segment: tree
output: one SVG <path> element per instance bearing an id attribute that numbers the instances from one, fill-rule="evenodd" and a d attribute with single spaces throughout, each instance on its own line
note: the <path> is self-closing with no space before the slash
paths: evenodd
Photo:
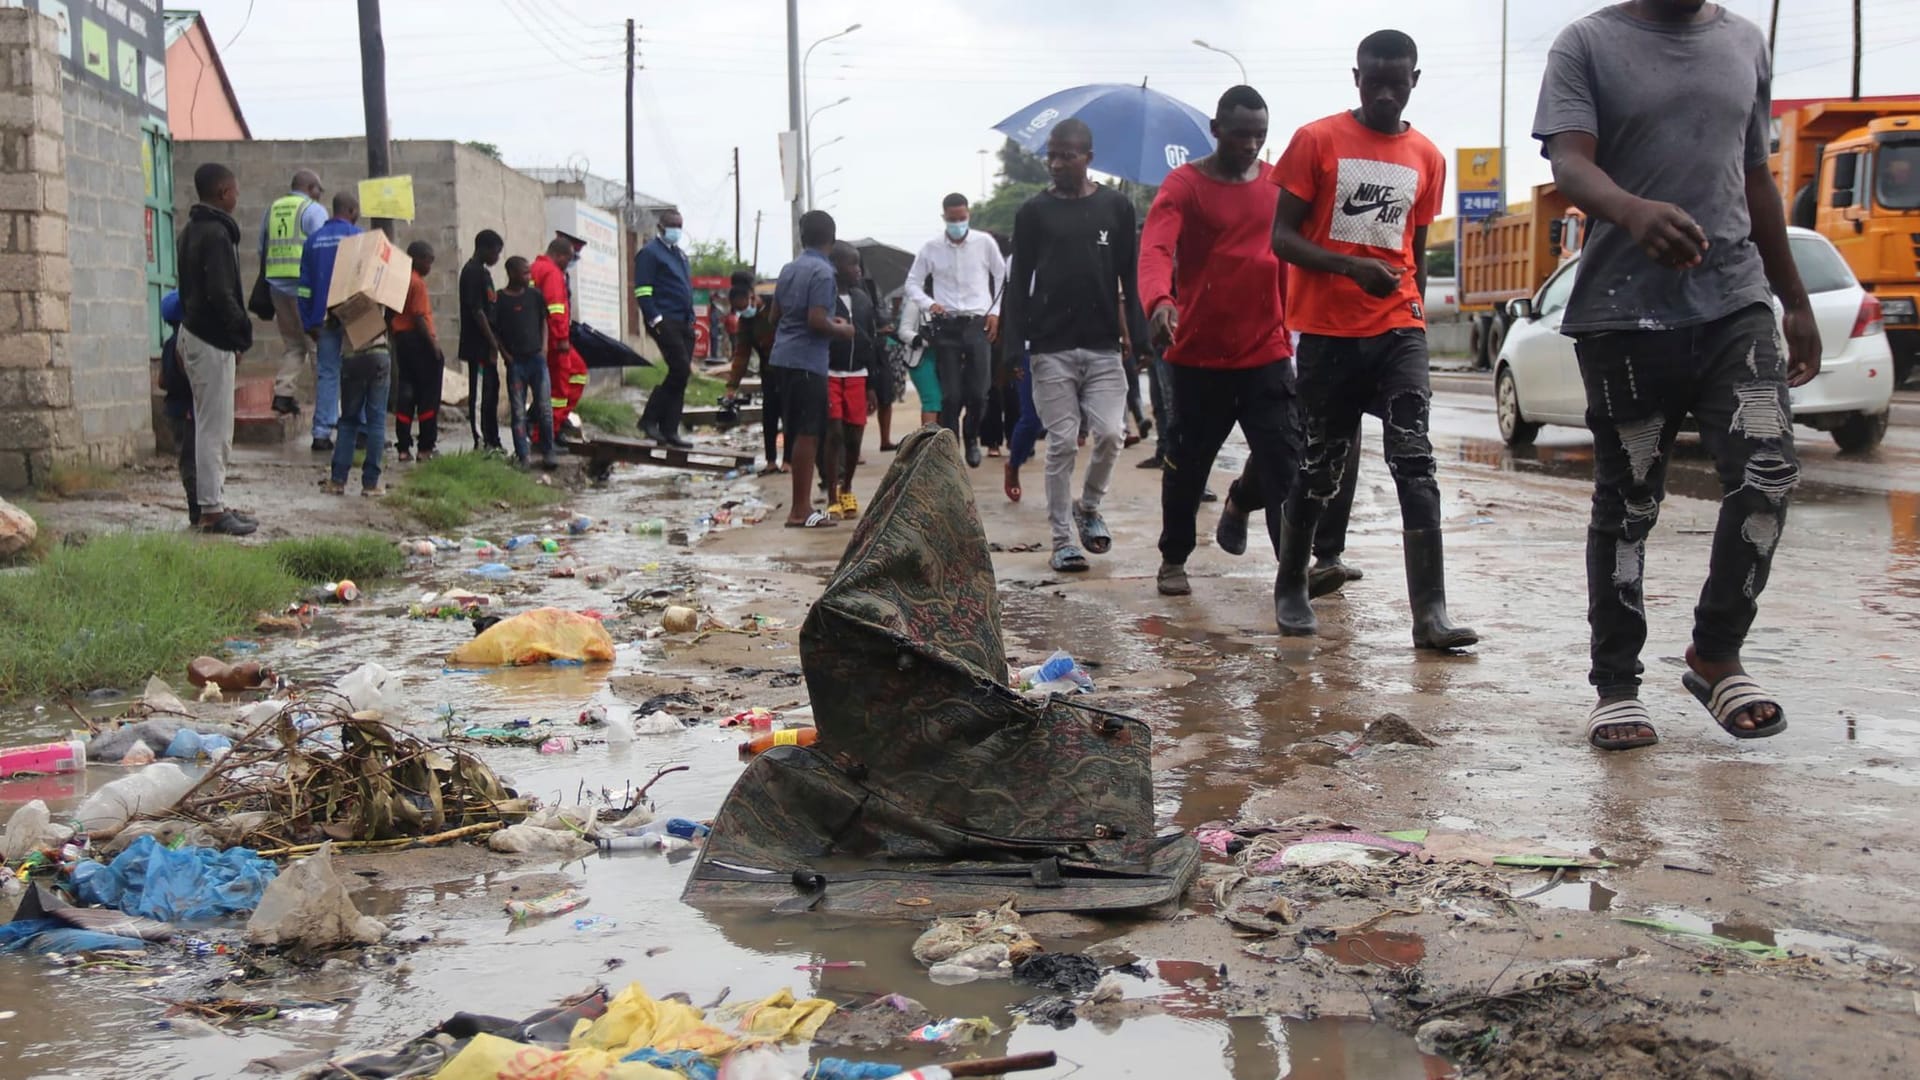
<path id="1" fill-rule="evenodd" d="M 1001 185 L 1018 184 L 1036 184 L 1044 187 L 1050 178 L 1043 159 L 1025 150 L 1009 137 L 998 152 Z"/>
<path id="2" fill-rule="evenodd" d="M 735 259 L 732 245 L 724 239 L 693 241 L 688 250 L 690 273 L 694 276 L 725 276 L 744 266 Z"/>
<path id="3" fill-rule="evenodd" d="M 485 141 L 468 140 L 465 145 L 497 161 L 502 160 L 502 153 L 497 144 Z"/>

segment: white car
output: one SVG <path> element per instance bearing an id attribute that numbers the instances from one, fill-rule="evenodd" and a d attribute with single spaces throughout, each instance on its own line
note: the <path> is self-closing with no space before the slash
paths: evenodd
<path id="1" fill-rule="evenodd" d="M 1824 347 L 1821 372 L 1811 383 L 1791 391 L 1792 414 L 1797 423 L 1830 433 L 1842 451 L 1861 452 L 1877 446 L 1885 435 L 1895 379 L 1891 352 L 1884 330 L 1880 302 L 1864 290 L 1831 242 L 1807 229 L 1789 228 L 1791 251 L 1810 295 Z M 1578 269 L 1577 257 L 1558 270 L 1531 299 L 1510 301 L 1512 324 L 1495 365 L 1494 389 L 1500 433 L 1510 446 L 1530 446 L 1544 423 L 1585 427 L 1586 398 L 1572 339 L 1558 332 Z"/>

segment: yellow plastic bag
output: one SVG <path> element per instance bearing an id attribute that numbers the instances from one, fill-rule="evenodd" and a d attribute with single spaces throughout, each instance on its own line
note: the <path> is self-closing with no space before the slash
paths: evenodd
<path id="1" fill-rule="evenodd" d="M 453 651 L 448 662 L 458 665 L 526 665 L 560 660 L 581 662 L 614 660 L 614 647 L 612 639 L 600 621 L 577 613 L 555 608 L 540 608 L 505 619 Z"/>
<path id="2" fill-rule="evenodd" d="M 519 1043 L 482 1033 L 476 1037 L 436 1075 L 436 1080 L 685 1080 L 679 1074 L 636 1062 L 621 1062 L 618 1055 L 601 1050 L 576 1048 L 561 1052 Z"/>
<path id="3" fill-rule="evenodd" d="M 691 1050 L 715 1057 L 739 1045 L 737 1038 L 706 1022 L 703 1011 L 680 1002 L 655 1000 L 636 982 L 620 992 L 609 1004 L 606 1012 L 599 1019 L 577 1023 L 569 1042 L 570 1047 L 610 1051 L 619 1057 L 643 1047 L 665 1052 Z"/>
<path id="4" fill-rule="evenodd" d="M 740 1025 L 746 1035 L 779 1041 L 810 1041 L 835 1009 L 834 1003 L 821 999 L 796 1000 L 790 991 L 784 990 L 763 1000 L 734 1010 L 740 1018 Z"/>

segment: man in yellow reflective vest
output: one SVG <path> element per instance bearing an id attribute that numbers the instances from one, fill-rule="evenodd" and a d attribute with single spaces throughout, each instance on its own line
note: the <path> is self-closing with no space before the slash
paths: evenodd
<path id="1" fill-rule="evenodd" d="M 272 297 L 276 324 L 284 346 L 274 386 L 273 410 L 284 415 L 298 413 L 297 382 L 315 350 L 314 342 L 304 329 L 297 302 L 301 259 L 306 239 L 325 224 L 329 216 L 319 201 L 324 189 L 315 172 L 303 168 L 292 176 L 289 192 L 274 200 L 263 215 L 259 256 Z M 316 372 L 317 393 L 313 430 L 317 450 L 323 440 L 329 450 L 338 417 L 338 371 L 334 371 L 331 380 Z"/>

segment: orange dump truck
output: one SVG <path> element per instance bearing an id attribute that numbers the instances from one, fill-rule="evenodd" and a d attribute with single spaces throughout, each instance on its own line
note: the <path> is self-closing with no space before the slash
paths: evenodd
<path id="1" fill-rule="evenodd" d="M 1920 97 L 1908 96 L 1857 100 L 1782 100 L 1774 103 L 1775 138 L 1772 168 L 1794 225 L 1817 230 L 1835 245 L 1863 285 L 1879 299 L 1899 381 L 1905 381 L 1920 365 Z"/>
<path id="2" fill-rule="evenodd" d="M 1473 352 L 1477 365 L 1489 368 L 1499 353 L 1511 321 L 1505 309 L 1507 300 L 1532 296 L 1560 264 L 1579 251 L 1585 236 L 1585 219 L 1551 182 L 1536 187 L 1532 201 L 1515 205 L 1505 215 L 1478 222 L 1459 222 L 1458 276 L 1461 312 L 1473 325 Z"/>

